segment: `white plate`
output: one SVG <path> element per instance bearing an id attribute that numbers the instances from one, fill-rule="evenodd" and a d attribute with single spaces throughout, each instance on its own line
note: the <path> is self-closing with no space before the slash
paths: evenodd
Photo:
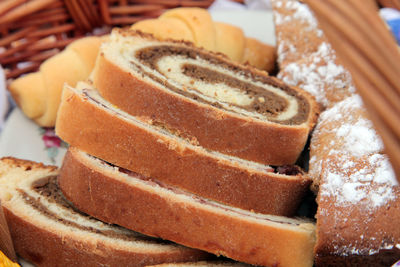
<path id="1" fill-rule="evenodd" d="M 211 13 L 213 20 L 221 22 L 225 22 L 242 28 L 246 36 L 255 38 L 263 42 L 271 45 L 275 45 L 275 34 L 273 20 L 273 15 L 272 11 L 268 11 L 266 10 L 262 11 L 248 10 L 237 10 L 233 11 L 216 11 Z"/>
<path id="2" fill-rule="evenodd" d="M 51 142 L 53 140 L 52 131 L 41 128 L 25 116 L 20 109 L 15 108 L 7 120 L 0 137 L 0 157 L 10 156 L 34 161 L 52 165 L 61 166 L 63 157 L 66 151 L 65 143 L 58 146 L 58 142 Z M 211 13 L 214 20 L 229 23 L 235 25 L 243 29 L 246 36 L 255 38 L 263 42 L 274 45 L 275 43 L 274 29 L 272 17 L 272 12 L 268 11 L 255 11 L 245 10 L 243 11 L 215 11 Z M 22 266 L 27 267 L 31 267 L 31 264 L 21 261 Z M 45 143 L 44 139 L 48 140 Z"/>
<path id="3" fill-rule="evenodd" d="M 55 165 L 60 166 L 66 150 L 64 146 L 59 147 L 56 145 L 58 140 L 55 142 L 50 142 L 54 137 L 51 136 L 54 131 L 41 128 L 25 116 L 19 108 L 15 108 L 12 112 L 7 120 L 0 139 L 0 157 L 10 156 L 39 162 L 49 165 Z M 49 144 L 52 146 L 47 146 L 44 144 Z"/>
<path id="4" fill-rule="evenodd" d="M 49 147 L 45 145 L 44 139 L 51 141 L 52 137 L 48 136 L 49 132 L 44 136 L 45 130 L 41 128 L 24 116 L 24 114 L 17 108 L 12 111 L 0 136 L 0 157 L 9 156 L 60 166 L 66 150 L 63 146 L 59 147 L 55 146 Z M 245 10 L 241 11 L 215 11 L 210 13 L 215 21 L 226 22 L 242 28 L 247 36 L 255 38 L 263 42 L 271 44 L 275 44 L 274 29 L 272 15 L 272 11 L 262 11 Z"/>

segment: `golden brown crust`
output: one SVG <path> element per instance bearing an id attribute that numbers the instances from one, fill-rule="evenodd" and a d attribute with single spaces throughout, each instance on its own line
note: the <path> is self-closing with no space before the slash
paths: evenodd
<path id="1" fill-rule="evenodd" d="M 171 9 L 163 13 L 160 17 L 161 21 L 165 18 L 175 18 L 185 23 L 188 28 L 192 33 L 197 45 L 211 51 L 216 51 L 216 31 L 211 15 L 205 9 L 199 8 L 181 8 Z"/>
<path id="2" fill-rule="evenodd" d="M 130 28 L 146 32 L 151 33 L 158 38 L 163 40 L 170 38 L 177 40 L 184 40 L 193 42 L 196 46 L 205 48 L 211 51 L 216 51 L 225 54 L 234 61 L 243 63 L 247 62 L 257 68 L 270 72 L 274 70 L 275 54 L 275 48 L 251 38 L 246 38 L 242 30 L 238 27 L 224 23 L 217 22 L 213 22 L 207 10 L 196 8 L 176 8 L 165 13 L 156 19 L 150 19 L 137 22 Z"/>
<path id="3" fill-rule="evenodd" d="M 243 119 L 212 107 L 207 107 L 192 102 L 165 91 L 157 90 L 152 86 L 123 71 L 118 67 L 108 61 L 101 55 L 98 60 L 98 66 L 95 73 L 94 84 L 104 98 L 129 113 L 138 116 L 156 117 L 156 121 L 161 121 L 173 128 L 186 129 L 192 133 L 202 146 L 250 160 L 275 165 L 293 164 L 304 147 L 310 129 L 306 125 L 289 127 L 284 125 L 274 124 L 264 124 L 258 121 Z"/>
<path id="4" fill-rule="evenodd" d="M 144 32 L 153 34 L 156 38 L 162 40 L 167 39 L 182 40 L 194 43 L 194 38 L 192 33 L 185 23 L 180 20 L 176 18 L 163 18 L 162 20 L 157 18 L 158 19 L 147 19 L 137 22 L 129 28 L 133 30 L 138 30 Z"/>
<path id="5" fill-rule="evenodd" d="M 278 62 L 280 67 L 282 68 L 288 64 L 307 57 L 318 50 L 321 43 L 326 41 L 326 38 L 320 29 L 318 29 L 317 22 L 313 18 L 305 19 L 304 18 L 306 10 L 299 11 L 296 16 L 296 11 L 294 1 L 288 1 L 272 1 L 272 4 L 274 13 L 275 29 L 277 42 Z"/>
<path id="6" fill-rule="evenodd" d="M 15 80 L 9 84 L 8 89 L 15 102 L 24 113 L 28 117 L 32 119 L 37 119 L 45 113 L 46 105 L 45 91 L 45 87 L 44 83 L 43 76 L 40 72 L 33 72 L 26 75 Z"/>
<path id="7" fill-rule="evenodd" d="M 15 251 L 7 222 L 5 218 L 2 205 L 0 199 L 0 264 L 2 264 L 3 260 L 8 260 L 8 257 L 11 261 L 15 262 L 17 261 L 17 257 Z"/>
<path id="8" fill-rule="evenodd" d="M 142 233 L 170 240 L 187 246 L 204 250 L 252 264 L 268 266 L 311 266 L 313 261 L 312 250 L 315 242 L 311 225 L 303 226 L 309 230 L 294 230 L 282 223 L 282 227 L 263 224 L 261 219 L 250 219 L 246 217 L 237 217 L 223 211 L 214 211 L 201 200 L 195 204 L 188 200 L 182 200 L 179 195 L 165 190 L 161 191 L 157 185 L 147 185 L 126 178 L 119 178 L 117 173 L 103 172 L 103 168 L 75 158 L 74 154 L 68 153 L 62 168 L 59 183 L 64 195 L 80 209 L 106 222 L 115 223 Z"/>
<path id="9" fill-rule="evenodd" d="M 317 223 L 317 239 L 315 250 L 317 266 L 352 266 L 390 266 L 400 259 L 400 229 L 398 225 L 400 218 L 400 186 L 392 187 L 394 198 L 386 201 L 378 207 L 368 204 L 365 197 L 356 202 L 342 203 L 339 199 L 344 192 L 337 192 L 337 195 L 329 194 L 329 178 L 327 172 L 341 177 L 347 185 L 355 184 L 350 178 L 360 173 L 367 178 L 370 174 L 376 179 L 382 179 L 386 174 L 382 172 L 376 172 L 379 164 L 371 165 L 371 156 L 347 158 L 345 163 L 352 162 L 352 168 L 343 168 L 343 160 L 334 155 L 329 155 L 324 160 L 320 184 L 323 188 L 317 198 L 318 206 L 318 211 L 316 215 Z M 374 190 L 378 192 L 376 198 L 384 197 L 388 192 L 382 185 L 379 195 L 378 183 L 372 183 L 362 190 L 353 193 L 358 195 L 367 194 L 368 198 Z M 364 186 L 361 182 L 359 187 Z"/>
<path id="10" fill-rule="evenodd" d="M 24 170 L 39 169 L 46 169 L 50 172 L 56 171 L 57 170 L 57 166 L 45 165 L 42 163 L 40 163 L 32 161 L 20 159 L 13 157 L 4 157 L 0 159 L 0 161 L 4 162 L 11 168 L 20 168 L 22 167 L 26 169 Z"/>
<path id="11" fill-rule="evenodd" d="M 247 38 L 246 41 L 242 63 L 247 63 L 253 66 L 257 66 L 257 68 L 271 72 L 275 69 L 276 55 L 276 51 L 275 46 L 265 44 L 253 38 Z"/>
<path id="12" fill-rule="evenodd" d="M 216 30 L 216 50 L 222 52 L 228 56 L 228 57 L 236 62 L 242 62 L 246 45 L 246 38 L 244 34 L 243 30 L 235 26 L 225 23 L 217 22 L 213 22 Z M 266 68 L 259 68 L 262 69 Z"/>
<path id="13" fill-rule="evenodd" d="M 38 227 L 34 224 L 34 220 L 30 221 L 25 220 L 19 217 L 7 208 L 4 208 L 5 213 L 16 250 L 21 257 L 36 265 L 45 267 L 66 266 L 129 266 L 142 266 L 166 262 L 176 262 L 189 261 L 204 258 L 204 253 L 200 251 L 186 249 L 181 251 L 158 253 L 151 254 L 151 251 L 145 251 L 144 253 L 120 250 L 104 245 L 99 242 L 97 246 L 91 245 L 82 240 L 78 240 L 67 235 L 61 234 L 56 234 L 45 229 Z"/>
<path id="14" fill-rule="evenodd" d="M 258 120 L 234 114 L 210 105 L 203 104 L 159 88 L 127 72 L 107 59 L 104 55 L 100 53 L 93 74 L 93 81 L 94 85 L 105 99 L 125 111 L 136 116 L 144 116 L 155 120 L 195 138 L 204 147 L 241 158 L 266 164 L 277 165 L 293 164 L 303 149 L 310 131 L 315 123 L 319 108 L 311 95 L 297 88 L 292 89 L 309 103 L 309 115 L 306 122 L 300 125 L 287 125 Z M 286 87 L 283 83 L 268 76 L 269 83 L 277 87 Z M 255 74 L 267 77 L 265 73 L 249 67 L 245 69 Z M 141 38 L 153 40 L 151 35 L 141 34 Z M 138 34 L 134 32 L 126 32 L 125 34 Z"/>
<path id="15" fill-rule="evenodd" d="M 185 189 L 196 194 L 246 209 L 252 209 L 256 211 L 273 214 L 288 215 L 293 215 L 311 181 L 308 177 L 300 175 L 290 177 L 265 171 L 257 171 L 235 164 L 230 164 L 221 157 L 212 155 L 198 148 L 190 147 L 183 142 L 179 142 L 159 133 L 153 133 L 146 129 L 128 121 L 94 104 L 66 87 L 64 94 L 62 104 L 59 111 L 56 128 L 57 135 L 70 144 L 90 154 L 116 165 Z"/>
<path id="16" fill-rule="evenodd" d="M 15 204 L 19 201 L 8 201 L 6 194 L 2 201 L 5 216 L 17 254 L 38 266 L 141 266 L 169 262 L 180 262 L 210 259 L 211 255 L 204 252 L 173 245 L 160 249 L 156 245 L 156 250 L 152 250 L 151 246 L 147 247 L 148 243 L 139 244 L 137 247 L 108 241 L 102 236 L 94 238 L 93 236 L 80 235 L 63 224 L 65 228 L 61 227 L 56 221 L 51 220 L 58 220 L 49 216 L 47 221 L 32 215 L 32 206 Z M 0 159 L 1 165 L 0 179 L 6 179 L 9 184 L 15 183 L 14 179 L 20 179 L 22 186 L 25 178 L 32 181 L 40 181 L 49 175 L 56 176 L 59 170 L 54 166 L 47 166 L 40 163 L 8 157 Z M 19 198 L 15 190 L 24 189 L 18 188 L 20 184 L 16 184 L 12 187 L 2 188 L 4 193 L 16 194 L 14 198 Z M 91 235 L 96 230 L 87 230 Z M 61 222 L 65 223 L 65 220 L 58 218 Z M 73 218 L 77 219 L 79 215 Z"/>
<path id="17" fill-rule="evenodd" d="M 363 108 L 361 100 L 357 95 L 348 98 L 323 112 L 311 140 L 310 163 L 310 173 L 319 189 L 317 198 L 318 208 L 316 216 L 317 220 L 317 241 L 315 249 L 317 266 L 341 266 L 345 263 L 354 266 L 390 266 L 400 258 L 400 237 L 400 229 L 397 224 L 400 220 L 400 187 L 393 184 L 394 178 L 387 156 L 382 153 L 383 147 L 369 120 L 367 111 Z M 331 229 L 340 229 L 335 232 Z"/>
<path id="18" fill-rule="evenodd" d="M 94 36 L 90 36 L 77 40 L 68 45 L 65 50 L 49 58 L 42 63 L 38 72 L 31 73 L 25 76 L 19 78 L 9 84 L 9 90 L 19 106 L 26 115 L 40 125 L 44 127 L 54 127 L 56 118 L 56 114 L 59 106 L 63 84 L 66 83 L 74 85 L 79 81 L 87 78 L 93 68 L 99 47 L 101 42 L 101 38 Z"/>

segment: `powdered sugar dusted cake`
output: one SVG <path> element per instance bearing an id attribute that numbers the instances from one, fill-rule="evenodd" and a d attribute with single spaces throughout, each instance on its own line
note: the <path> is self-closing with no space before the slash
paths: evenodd
<path id="1" fill-rule="evenodd" d="M 332 50 L 330 44 L 325 42 L 321 42 L 317 51 L 295 62 L 289 63 L 282 67 L 278 77 L 288 84 L 298 86 L 315 96 L 318 102 L 324 107 L 329 107 L 355 93 L 355 89 L 351 81 L 351 75 L 339 64 L 334 50 Z"/>
<path id="2" fill-rule="evenodd" d="M 341 157 L 345 156 L 357 158 L 374 154 L 382 153 L 383 149 L 383 144 L 373 127 L 372 122 L 368 119 L 366 110 L 363 106 L 361 98 L 356 94 L 349 97 L 323 112 L 319 118 L 318 125 L 315 129 L 310 147 L 310 168 L 309 172 L 317 183 L 322 173 L 323 164 L 328 156 L 332 156 Z M 343 168 L 348 167 L 345 164 Z"/>
<path id="3" fill-rule="evenodd" d="M 306 5 L 295 1 L 273 1 L 278 45 L 278 56 L 281 69 L 279 77 L 289 84 L 300 87 L 314 95 L 319 103 L 327 109 L 321 115 L 311 140 L 310 163 L 310 174 L 314 179 L 314 184 L 318 192 L 317 228 L 316 265 L 321 266 L 389 266 L 400 259 L 400 189 L 387 156 L 383 152 L 383 143 L 374 129 L 360 98 L 356 93 L 349 74 L 340 64 L 334 52 L 318 27 L 312 14 Z M 304 40 L 316 42 L 305 47 Z"/>
<path id="4" fill-rule="evenodd" d="M 286 0 L 282 1 L 273 1 L 275 27 L 276 27 L 277 50 L 278 56 L 278 62 L 281 67 L 287 64 L 301 59 L 317 51 L 320 44 L 325 41 L 325 38 L 322 31 L 318 27 L 317 20 L 312 16 L 310 11 L 306 6 L 295 1 L 289 1 Z"/>
<path id="5" fill-rule="evenodd" d="M 280 1 L 274 1 L 274 17 L 276 28 L 276 35 L 278 46 L 278 60 L 280 67 L 280 71 L 278 77 L 288 84 L 301 87 L 316 97 L 317 101 L 324 107 L 329 107 L 356 92 L 351 80 L 351 76 L 339 63 L 335 52 L 324 36 L 323 32 L 319 28 L 316 20 L 307 6 L 297 1 L 285 0 Z"/>
<path id="6" fill-rule="evenodd" d="M 323 112 L 313 135 L 311 145 L 310 174 L 319 183 L 317 222 L 316 264 L 321 266 L 334 265 L 341 265 L 345 263 L 379 266 L 389 266 L 400 258 L 400 188 L 396 180 L 387 156 L 382 154 L 383 148 L 381 140 L 374 130 L 358 94 L 346 99 Z"/>

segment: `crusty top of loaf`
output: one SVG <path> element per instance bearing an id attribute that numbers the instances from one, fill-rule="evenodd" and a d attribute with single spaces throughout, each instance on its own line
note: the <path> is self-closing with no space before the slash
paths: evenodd
<path id="1" fill-rule="evenodd" d="M 267 116 L 269 121 L 283 124 L 294 125 L 308 124 L 311 128 L 314 124 L 319 109 L 313 97 L 305 91 L 290 86 L 264 72 L 250 66 L 241 65 L 231 61 L 223 55 L 199 48 L 185 41 L 167 40 L 158 40 L 150 34 L 134 30 L 130 30 L 115 28 L 112 33 L 109 42 L 103 43 L 101 53 L 110 60 L 125 70 L 139 75 L 148 82 L 148 78 L 157 81 L 170 90 L 189 98 L 194 98 L 198 102 L 209 104 L 215 108 L 220 108 L 233 113 L 266 121 Z M 173 56 L 176 61 L 178 55 L 187 55 L 188 64 L 185 68 L 194 68 L 195 73 L 188 72 L 184 75 L 191 78 L 191 85 L 184 81 L 176 83 L 177 78 L 168 77 L 177 70 L 168 69 L 167 75 L 158 70 L 158 59 L 165 54 Z M 211 82 L 214 86 L 215 93 L 202 91 L 202 86 L 196 85 L 202 76 L 211 78 Z M 210 62 L 210 67 L 214 66 L 210 73 L 202 74 L 198 72 L 208 70 L 203 64 Z M 196 52 L 196 65 L 191 65 L 190 60 L 193 56 Z M 294 107 L 297 113 L 288 118 L 286 114 L 292 114 Z M 220 84 L 226 84 L 223 90 L 218 90 Z M 231 78 L 229 83 L 225 82 L 226 76 Z M 237 88 L 243 94 L 239 94 L 232 88 Z M 125 60 L 130 60 L 130 65 L 125 64 Z M 233 97 L 224 97 L 233 93 Z M 238 77 L 231 77 L 232 73 Z"/>
<path id="2" fill-rule="evenodd" d="M 189 249 L 185 248 L 174 243 L 142 235 L 138 233 L 114 225 L 110 225 L 97 220 L 80 212 L 68 202 L 64 198 L 61 192 L 58 188 L 57 182 L 58 168 L 54 166 L 47 166 L 43 164 L 11 157 L 0 158 L 0 198 L 4 207 L 20 219 L 33 224 L 38 228 L 50 235 L 54 233 L 58 235 L 62 235 L 65 240 L 73 240 L 84 243 L 89 248 L 95 244 L 108 246 L 112 249 L 135 253 L 165 253 Z"/>
<path id="3" fill-rule="evenodd" d="M 290 85 L 297 86 L 312 94 L 321 105 L 325 107 L 329 107 L 349 96 L 355 93 L 355 88 L 352 82 L 350 74 L 345 70 L 336 57 L 336 53 L 326 39 L 322 30 L 318 27 L 318 23 L 307 6 L 297 1 L 292 1 L 280 0 L 278 1 L 273 1 L 274 7 L 274 18 L 277 29 L 278 57 L 281 69 L 278 77 Z"/>
<path id="4" fill-rule="evenodd" d="M 376 254 L 383 249 L 400 248 L 400 233 L 397 223 L 400 219 L 399 213 L 400 205 L 400 188 L 396 180 L 388 158 L 384 153 L 382 141 L 375 131 L 361 100 L 356 93 L 349 73 L 340 63 L 308 7 L 298 1 L 286 0 L 273 1 L 275 13 L 275 22 L 277 26 L 278 52 L 282 69 L 279 76 L 289 83 L 301 87 L 317 97 L 317 100 L 327 108 L 321 115 L 312 136 L 311 144 L 310 174 L 319 184 L 317 222 L 317 239 L 316 253 L 321 256 L 332 255 L 367 255 Z M 307 40 L 310 45 L 305 47 L 303 40 Z"/>

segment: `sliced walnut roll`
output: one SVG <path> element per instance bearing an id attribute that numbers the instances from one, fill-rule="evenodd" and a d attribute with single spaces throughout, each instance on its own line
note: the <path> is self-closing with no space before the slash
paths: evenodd
<path id="1" fill-rule="evenodd" d="M 58 171 L 56 167 L 13 158 L 1 158 L 0 163 L 0 198 L 2 202 L 6 219 L 12 236 L 16 251 L 21 257 L 38 266 L 141 266 L 167 262 L 180 262 L 206 259 L 210 258 L 210 254 L 201 251 L 188 248 L 163 240 L 146 236 L 136 232 L 102 222 L 79 211 L 65 198 L 58 186 Z"/>
<path id="2" fill-rule="evenodd" d="M 312 180 L 298 167 L 294 166 L 286 167 L 282 166 L 275 168 L 268 165 L 231 156 L 196 145 L 167 129 L 122 111 L 102 98 L 97 91 L 88 84 L 80 83 L 77 88 L 65 86 L 56 124 L 56 134 L 71 146 L 119 167 L 135 172 L 155 181 L 180 188 L 194 194 L 236 207 L 263 213 L 281 215 L 294 215 Z"/>
<path id="3" fill-rule="evenodd" d="M 157 236 L 189 247 L 196 248 L 243 262 L 260 266 L 312 267 L 313 262 L 313 249 L 315 242 L 315 225 L 311 220 L 303 218 L 292 218 L 262 214 L 248 211 L 219 203 L 206 198 L 183 191 L 178 188 L 155 182 L 135 173 L 124 171 L 74 148 L 70 148 L 60 172 L 60 187 L 68 198 L 74 203 L 79 203 L 84 211 L 93 216 L 109 223 L 114 223 L 150 236 Z M 136 218 L 138 213 L 141 218 Z"/>
<path id="4" fill-rule="evenodd" d="M 189 140 L 206 148 L 237 157 L 266 164 L 281 165 L 294 163 L 303 149 L 309 133 L 315 122 L 318 108 L 313 98 L 307 93 L 297 88 L 288 86 L 262 72 L 248 66 L 236 64 L 219 54 L 210 53 L 184 42 L 166 41 L 159 41 L 149 35 L 138 32 L 116 29 L 102 46 L 92 77 L 95 86 L 106 100 L 132 115 L 151 119 L 154 123 L 172 131 Z"/>

